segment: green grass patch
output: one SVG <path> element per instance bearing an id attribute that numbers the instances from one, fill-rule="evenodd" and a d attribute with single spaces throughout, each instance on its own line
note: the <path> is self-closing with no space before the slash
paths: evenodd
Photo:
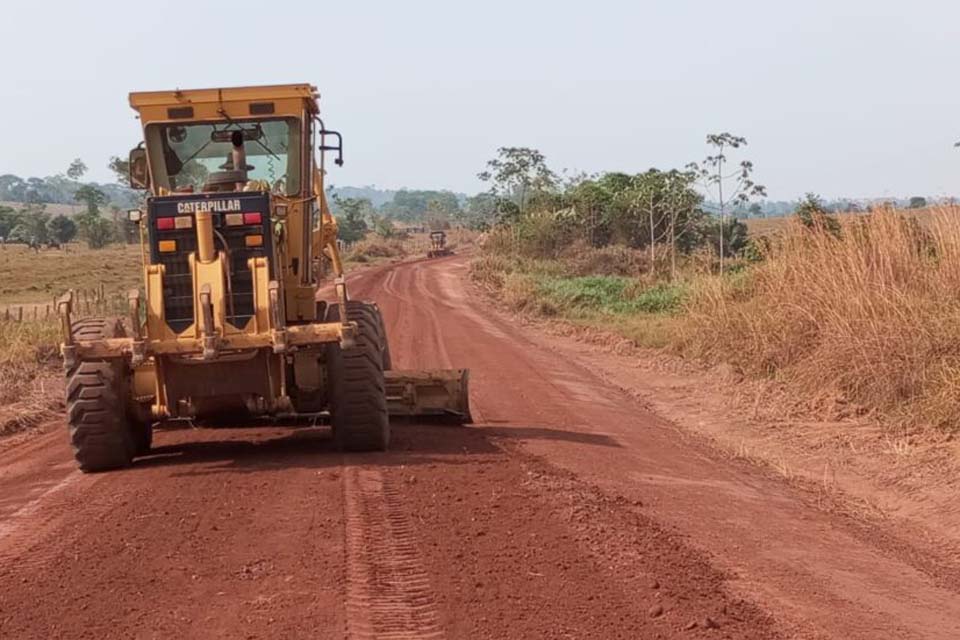
<path id="1" fill-rule="evenodd" d="M 653 314 L 673 313 L 680 308 L 687 290 L 681 285 L 662 284 L 648 288 L 641 287 L 635 279 L 619 276 L 585 276 L 572 278 L 544 277 L 538 278 L 537 293 L 562 311 L 567 310 L 586 311 L 617 315 L 642 313 Z"/>

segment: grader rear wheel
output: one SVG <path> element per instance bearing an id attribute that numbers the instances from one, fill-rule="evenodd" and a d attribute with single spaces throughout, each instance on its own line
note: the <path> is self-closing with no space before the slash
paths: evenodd
<path id="1" fill-rule="evenodd" d="M 334 439 L 340 450 L 357 452 L 370 451 L 386 451 L 390 438 L 390 427 L 387 408 L 384 374 L 384 355 L 382 333 L 382 320 L 378 321 L 379 311 L 374 305 L 351 300 L 347 305 L 348 320 L 358 323 L 358 330 L 355 347 L 345 350 L 334 342 L 328 347 L 327 364 L 330 388 L 330 410 Z M 340 310 L 337 304 L 328 309 L 327 322 L 340 322 Z"/>
<path id="2" fill-rule="evenodd" d="M 129 466 L 140 443 L 135 442 L 127 415 L 127 364 L 121 359 L 103 359 L 79 362 L 67 372 L 66 397 L 69 433 L 75 456 L 81 470 L 85 472 L 94 472 Z M 76 321 L 72 327 L 74 338 L 82 340 L 93 340 L 120 337 L 125 333 L 117 320 L 93 318 Z"/>

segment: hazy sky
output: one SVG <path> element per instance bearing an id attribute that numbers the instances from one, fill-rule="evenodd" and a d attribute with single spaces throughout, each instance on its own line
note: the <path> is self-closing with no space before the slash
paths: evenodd
<path id="1" fill-rule="evenodd" d="M 773 199 L 791 199 L 810 189 L 829 197 L 960 194 L 960 151 L 951 147 L 960 136 L 960 1 L 810 0 L 694 0 L 554 2 L 355 1 L 175 2 L 6 0 L 0 30 L 2 128 L 0 172 L 44 176 L 64 171 L 71 158 L 82 157 L 91 168 L 90 179 L 108 181 L 107 157 L 124 154 L 139 141 L 139 126 L 127 104 L 128 91 L 308 81 L 320 87 L 323 118 L 346 137 L 346 166 L 331 172 L 333 184 L 434 187 L 473 192 L 481 187 L 475 176 L 499 146 L 539 147 L 554 169 L 635 171 L 679 166 L 704 157 L 706 133 L 727 130 L 749 138 L 748 155 Z"/>

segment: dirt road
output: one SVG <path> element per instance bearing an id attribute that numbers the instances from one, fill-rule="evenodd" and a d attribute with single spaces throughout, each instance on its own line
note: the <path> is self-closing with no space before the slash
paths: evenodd
<path id="1" fill-rule="evenodd" d="M 955 564 L 930 562 L 887 533 L 822 510 L 805 495 L 745 463 L 726 459 L 649 411 L 630 395 L 579 363 L 561 341 L 520 327 L 488 308 L 467 282 L 464 257 L 372 269 L 353 278 L 353 296 L 376 299 L 386 313 L 395 367 L 470 366 L 475 426 L 464 428 L 398 422 L 391 453 L 344 456 L 333 451 L 324 428 L 266 428 L 159 432 L 155 454 L 123 472 L 88 476 L 76 472 L 61 425 L 28 441 L 0 443 L 0 638 L 812 638 L 960 638 L 960 571 Z"/>

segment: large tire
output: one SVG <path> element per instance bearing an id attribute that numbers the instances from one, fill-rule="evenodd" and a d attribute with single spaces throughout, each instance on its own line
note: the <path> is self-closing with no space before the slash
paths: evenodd
<path id="1" fill-rule="evenodd" d="M 82 472 L 93 472 L 130 466 L 136 449 L 127 415 L 127 382 L 125 361 L 118 358 L 79 362 L 67 372 L 66 398 L 69 434 L 75 457 Z M 106 339 L 124 335 L 120 323 L 115 320 L 93 318 L 76 321 L 71 329 L 75 338 L 83 340 Z"/>
<path id="2" fill-rule="evenodd" d="M 382 322 L 378 323 L 379 312 L 374 305 L 357 301 L 350 301 L 347 305 L 348 320 L 358 323 L 358 329 L 355 347 L 345 350 L 337 343 L 330 343 L 327 353 L 327 369 L 330 391 L 330 411 L 334 440 L 340 450 L 357 452 L 372 451 L 384 451 L 389 447 L 390 431 L 385 389 L 382 342 L 381 338 Z M 340 305 L 331 305 L 327 313 L 327 322 L 340 322 Z"/>
<path id="3" fill-rule="evenodd" d="M 355 313 L 363 315 L 376 330 L 380 345 L 381 357 L 384 371 L 388 371 L 392 370 L 392 359 L 384 321 L 381 311 L 376 303 L 369 302 L 349 301 L 347 306 L 356 308 Z M 339 310 L 336 317 L 339 319 Z"/>

